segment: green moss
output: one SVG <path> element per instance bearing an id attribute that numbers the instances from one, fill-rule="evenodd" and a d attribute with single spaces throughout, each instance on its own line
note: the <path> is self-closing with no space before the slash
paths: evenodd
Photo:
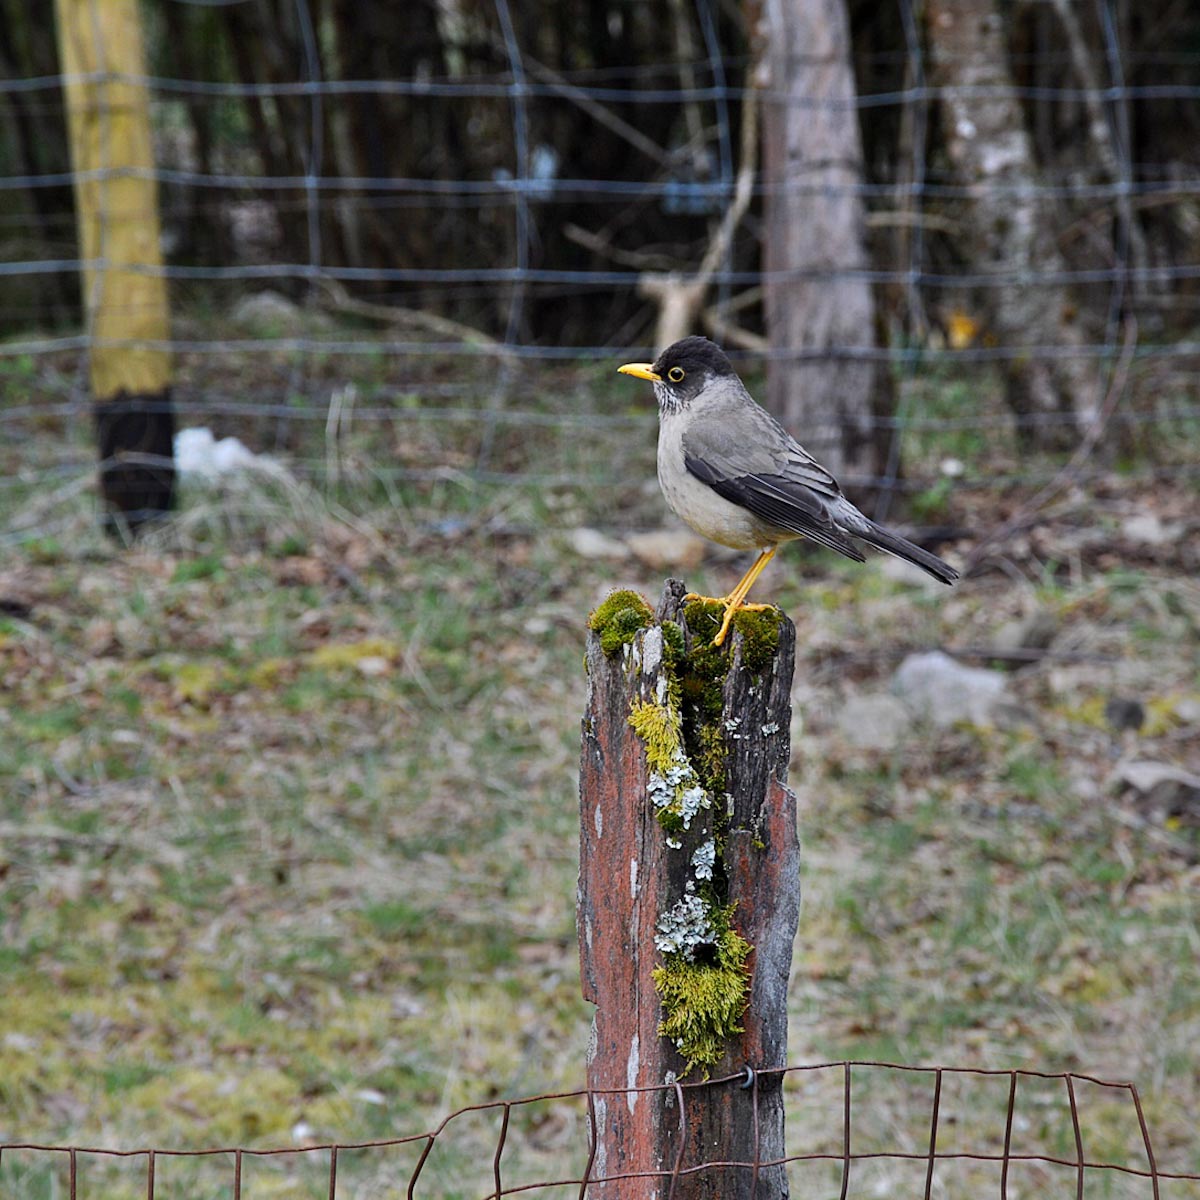
<path id="1" fill-rule="evenodd" d="M 674 669 L 682 662 L 685 652 L 685 644 L 683 632 L 679 625 L 671 621 L 663 621 L 662 628 L 664 644 L 664 658 L 668 669 Z"/>
<path id="2" fill-rule="evenodd" d="M 743 635 L 743 661 L 751 671 L 760 672 L 768 665 L 778 650 L 782 614 L 778 609 L 770 608 L 760 611 L 739 610 L 733 618 L 733 628 Z"/>
<path id="3" fill-rule="evenodd" d="M 725 791 L 726 781 L 725 766 L 727 754 L 726 743 L 720 726 L 716 722 L 701 725 L 696 732 L 695 740 L 696 744 L 693 760 L 697 773 L 703 785 L 710 791 L 719 793 Z"/>
<path id="4" fill-rule="evenodd" d="M 687 1072 L 698 1066 L 708 1069 L 722 1058 L 728 1039 L 743 1031 L 740 1020 L 748 1004 L 749 974 L 746 965 L 752 946 L 728 924 L 729 909 L 721 911 L 724 927 L 718 935 L 713 962 L 688 962 L 682 954 L 668 956 L 663 966 L 654 969 L 653 978 L 663 1006 L 663 1017 L 658 1029 L 659 1035 L 669 1037 L 687 1061 Z"/>
<path id="5" fill-rule="evenodd" d="M 711 643 L 719 631 L 724 615 L 725 607 L 723 603 L 717 601 L 693 600 L 685 605 L 684 614 L 688 626 L 697 642 L 704 640 L 711 648 Z M 718 653 L 724 653 L 720 648 L 712 647 Z"/>
<path id="6" fill-rule="evenodd" d="M 693 670 L 710 678 L 719 673 L 722 678 L 728 669 L 730 638 L 720 647 L 711 645 L 724 619 L 725 607 L 721 602 L 697 600 L 685 605 L 685 617 L 697 643 L 691 656 Z M 759 611 L 740 609 L 734 615 L 731 628 L 743 636 L 743 660 L 751 671 L 761 671 L 777 652 L 782 613 L 773 607 Z"/>
<path id="7" fill-rule="evenodd" d="M 602 650 L 606 656 L 613 656 L 624 646 L 632 642 L 637 633 L 650 625 L 653 619 L 653 610 L 644 597 L 630 590 L 618 590 L 610 594 L 591 614 L 588 621 L 588 627 L 599 635 Z"/>
<path id="8" fill-rule="evenodd" d="M 663 774 L 679 764 L 682 747 L 682 734 L 679 710 L 672 706 L 662 706 L 649 702 L 636 702 L 631 709 L 629 723 L 645 744 L 647 763 L 651 771 Z"/>

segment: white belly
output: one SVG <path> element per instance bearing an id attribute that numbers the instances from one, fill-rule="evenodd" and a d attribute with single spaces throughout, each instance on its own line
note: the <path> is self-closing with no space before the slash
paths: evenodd
<path id="1" fill-rule="evenodd" d="M 729 547 L 742 550 L 767 548 L 797 536 L 769 526 L 744 509 L 723 498 L 688 472 L 685 466 L 678 419 L 668 414 L 662 419 L 658 444 L 657 467 L 659 483 L 667 503 L 678 516 L 704 537 Z"/>

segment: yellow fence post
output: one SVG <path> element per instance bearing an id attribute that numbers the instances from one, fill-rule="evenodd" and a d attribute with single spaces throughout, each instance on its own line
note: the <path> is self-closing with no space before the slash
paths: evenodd
<path id="1" fill-rule="evenodd" d="M 174 491 L 173 441 L 174 421 L 170 395 L 169 314 L 162 264 L 156 182 L 154 176 L 144 46 L 137 0 L 56 0 L 57 28 L 73 167 L 85 312 L 89 337 L 91 392 L 95 408 L 101 465 L 100 486 L 110 530 L 133 529 L 170 508 Z"/>

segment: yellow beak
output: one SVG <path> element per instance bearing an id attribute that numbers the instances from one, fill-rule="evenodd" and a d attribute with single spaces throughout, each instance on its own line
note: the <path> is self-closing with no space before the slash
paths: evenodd
<path id="1" fill-rule="evenodd" d="M 637 363 L 629 363 L 618 368 L 618 373 L 629 375 L 639 379 L 655 382 L 662 382 L 662 377 L 653 371 L 651 364 Z"/>

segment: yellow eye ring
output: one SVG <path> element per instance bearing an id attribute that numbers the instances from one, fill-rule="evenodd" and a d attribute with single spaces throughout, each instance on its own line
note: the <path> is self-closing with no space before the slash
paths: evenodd
<path id="1" fill-rule="evenodd" d="M 685 376 L 685 372 L 680 366 L 674 366 L 668 372 L 668 379 L 672 382 L 677 383 L 682 381 Z"/>

